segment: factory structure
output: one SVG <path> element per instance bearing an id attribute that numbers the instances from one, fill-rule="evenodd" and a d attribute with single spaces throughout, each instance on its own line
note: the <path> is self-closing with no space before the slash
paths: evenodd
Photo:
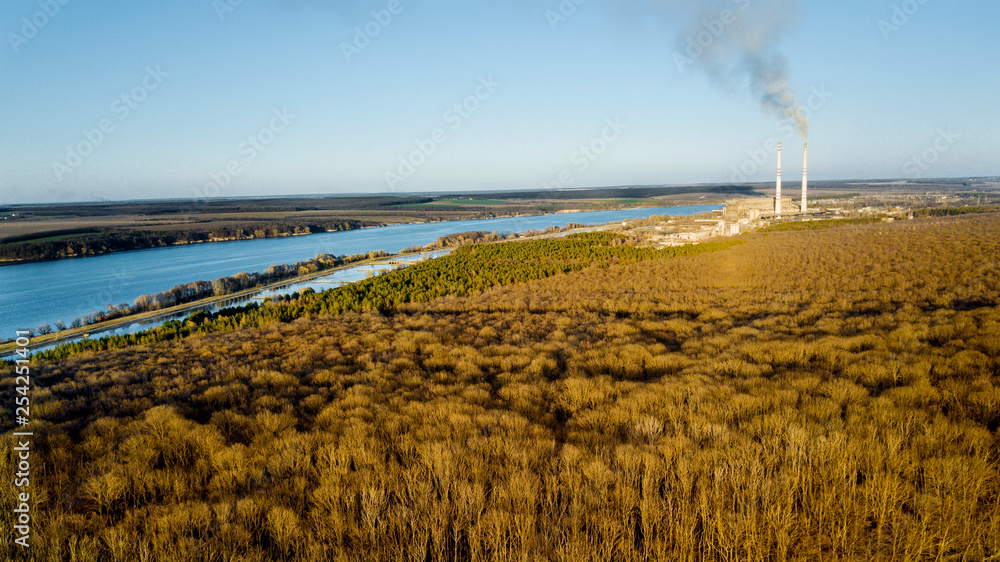
<path id="1" fill-rule="evenodd" d="M 774 197 L 741 198 L 726 201 L 726 208 L 714 212 L 715 216 L 705 216 L 685 218 L 675 218 L 656 226 L 638 226 L 639 230 L 648 230 L 651 242 L 659 246 L 673 246 L 706 241 L 715 237 L 735 236 L 778 218 L 809 213 L 808 200 L 808 174 L 807 159 L 808 143 L 804 144 L 801 201 L 795 201 L 791 195 L 783 195 L 782 190 L 782 144 L 777 144 L 777 173 Z M 622 227 L 628 227 L 625 222 Z"/>
<path id="2" fill-rule="evenodd" d="M 782 168 L 781 170 L 782 163 L 781 159 L 782 155 L 782 146 L 780 141 L 777 146 L 777 176 L 776 189 L 774 201 L 774 213 L 776 216 L 780 216 L 782 212 Z"/>
<path id="3" fill-rule="evenodd" d="M 804 142 L 803 163 L 803 173 L 801 185 L 801 199 L 800 212 L 804 213 L 808 212 L 807 197 L 807 184 L 808 186 L 807 171 L 808 141 Z"/>
<path id="4" fill-rule="evenodd" d="M 803 171 L 801 189 L 801 200 L 797 206 L 791 196 L 783 196 L 782 191 L 782 143 L 777 144 L 777 174 L 774 198 L 746 198 L 727 201 L 724 220 L 737 223 L 746 224 L 750 221 L 779 217 L 785 214 L 808 212 L 808 167 L 807 163 L 808 153 L 808 144 L 807 141 L 804 145 L 803 162 Z"/>
<path id="5" fill-rule="evenodd" d="M 914 215 L 907 202 L 893 201 L 895 207 L 881 208 L 861 205 L 867 203 L 868 197 L 861 198 L 860 202 L 854 201 L 856 194 L 850 194 L 842 198 L 838 195 L 825 198 L 824 204 L 818 205 L 815 198 L 811 207 L 808 201 L 808 142 L 804 142 L 801 190 L 801 199 L 794 198 L 790 192 L 783 193 L 782 175 L 782 144 L 777 142 L 777 169 L 774 193 L 759 197 L 726 200 L 724 208 L 688 217 L 669 217 L 658 224 L 639 221 L 635 224 L 622 223 L 624 229 L 633 231 L 657 247 L 665 247 L 704 242 L 713 238 L 735 236 L 777 223 L 833 219 L 855 216 L 868 217 L 879 217 L 885 222 L 903 219 L 912 219 Z M 893 199 L 921 198 L 931 196 L 929 191 L 926 195 L 894 195 Z"/>

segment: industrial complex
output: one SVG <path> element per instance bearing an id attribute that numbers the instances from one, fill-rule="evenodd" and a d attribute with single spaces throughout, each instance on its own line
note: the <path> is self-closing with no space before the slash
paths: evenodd
<path id="1" fill-rule="evenodd" d="M 954 185 L 941 186 L 929 182 L 925 184 L 901 181 L 893 182 L 840 182 L 836 188 L 824 187 L 825 191 L 809 200 L 808 165 L 808 143 L 804 143 L 801 198 L 797 200 L 790 196 L 782 193 L 782 174 L 781 143 L 777 149 L 777 175 L 773 196 L 745 197 L 726 200 L 724 208 L 697 216 L 652 218 L 623 224 L 623 230 L 643 237 L 651 244 L 661 247 L 697 243 L 713 238 L 735 236 L 780 222 L 790 222 L 863 217 L 881 217 L 887 221 L 912 218 L 914 209 L 945 206 L 974 206 L 991 203 L 1000 184 L 995 178 L 983 178 Z M 946 187 L 945 191 L 937 191 L 938 187 Z M 860 192 L 848 192 L 854 187 Z"/>

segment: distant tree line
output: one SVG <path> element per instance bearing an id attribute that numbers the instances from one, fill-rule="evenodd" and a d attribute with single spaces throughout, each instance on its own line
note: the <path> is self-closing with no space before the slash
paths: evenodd
<path id="1" fill-rule="evenodd" d="M 736 185 L 722 185 L 718 186 L 678 186 L 644 187 L 602 188 L 589 189 L 557 190 L 546 189 L 530 191 L 484 193 L 477 194 L 477 197 L 485 199 L 526 200 L 572 200 L 595 199 L 637 199 L 658 197 L 672 195 L 698 194 L 705 193 L 748 196 L 760 195 L 752 186 Z"/>
<path id="2" fill-rule="evenodd" d="M 23 217 L 41 218 L 82 216 L 101 217 L 128 215 L 142 215 L 150 217 L 174 217 L 182 215 L 208 215 L 226 213 L 281 213 L 313 211 L 378 210 L 404 205 L 420 204 L 434 201 L 433 197 L 390 196 L 374 195 L 353 197 L 305 197 L 242 199 L 211 198 L 182 201 L 144 201 L 25 205 L 9 206 L 0 204 L 0 213 L 16 212 Z"/>
<path id="3" fill-rule="evenodd" d="M 457 246 L 480 243 L 487 243 L 499 241 L 507 238 L 513 235 L 508 234 L 499 234 L 494 232 L 478 231 L 470 231 L 442 236 L 435 241 L 424 245 L 418 245 L 408 248 L 403 249 L 400 253 L 405 254 L 415 253 Z"/>
<path id="4" fill-rule="evenodd" d="M 407 254 L 475 244 L 484 244 L 507 240 L 532 237 L 569 231 L 588 226 L 578 223 L 568 223 L 565 227 L 551 226 L 544 229 L 522 231 L 513 233 L 507 232 L 470 231 L 446 235 L 439 238 L 434 242 L 424 245 L 419 245 L 404 249 L 400 253 Z"/>
<path id="5" fill-rule="evenodd" d="M 0 261 L 37 261 L 92 256 L 116 252 L 184 244 L 218 241 L 240 240 L 301 235 L 331 231 L 342 231 L 381 225 L 378 221 L 338 220 L 308 224 L 281 223 L 269 224 L 251 224 L 240 227 L 222 226 L 208 230 L 196 229 L 172 232 L 161 232 L 119 229 L 87 229 L 33 234 L 29 236 L 11 237 L 0 243 Z"/>

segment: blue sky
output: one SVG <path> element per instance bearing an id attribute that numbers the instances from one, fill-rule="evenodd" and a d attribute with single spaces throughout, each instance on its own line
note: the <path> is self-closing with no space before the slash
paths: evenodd
<path id="1" fill-rule="evenodd" d="M 762 109 L 739 75 L 722 81 L 698 59 L 680 69 L 674 57 L 724 9 L 745 7 L 746 21 L 781 21 L 768 37 L 769 53 L 780 53 L 788 60 L 790 87 L 810 110 L 810 172 L 813 179 L 982 176 L 1000 174 L 999 35 L 1000 4 L 994 0 L 945 3 L 941 0 L 847 0 L 839 3 L 780 0 L 715 0 L 692 12 L 682 0 L 563 0 L 564 20 L 554 20 L 560 1 L 478 1 L 177 0 L 173 2 L 53 0 L 7 0 L 0 12 L 0 203 L 175 197 L 469 190 L 770 180 L 775 164 L 769 141 L 784 141 L 786 168 L 798 169 L 802 140 Z M 730 32 L 724 25 L 716 45 L 724 45 Z M 355 39 L 367 27 L 373 36 Z"/>

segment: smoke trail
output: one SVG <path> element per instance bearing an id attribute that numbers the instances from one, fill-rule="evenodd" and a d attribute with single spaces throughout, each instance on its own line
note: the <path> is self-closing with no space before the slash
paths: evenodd
<path id="1" fill-rule="evenodd" d="M 768 55 L 754 54 L 747 54 L 743 62 L 749 75 L 751 91 L 759 98 L 764 113 L 780 118 L 789 119 L 794 122 L 800 135 L 804 140 L 808 140 L 808 118 L 796 98 L 788 83 L 789 70 L 786 59 L 781 54 L 773 53 Z"/>
<path id="2" fill-rule="evenodd" d="M 790 71 L 786 59 L 778 51 L 776 45 L 782 34 L 795 25 L 798 13 L 798 0 L 712 0 L 707 2 L 691 0 L 661 0 L 650 4 L 658 10 L 665 10 L 672 19 L 687 22 L 679 31 L 674 59 L 681 71 L 687 64 L 704 72 L 717 84 L 727 90 L 748 87 L 752 95 L 758 99 L 764 114 L 791 121 L 805 140 L 808 136 L 808 120 L 789 83 Z"/>

